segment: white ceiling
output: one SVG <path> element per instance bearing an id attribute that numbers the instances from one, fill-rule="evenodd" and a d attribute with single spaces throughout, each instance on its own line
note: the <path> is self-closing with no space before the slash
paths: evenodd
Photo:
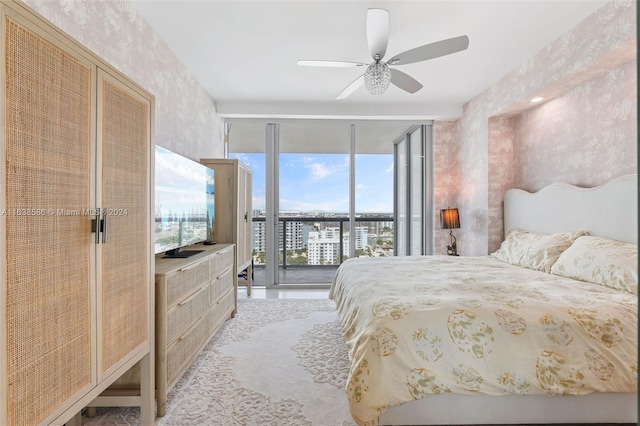
<path id="1" fill-rule="evenodd" d="M 603 5 L 602 0 L 438 1 L 163 1 L 133 1 L 136 7 L 216 101 L 221 114 L 234 113 L 259 114 L 270 109 L 288 115 L 304 113 L 311 105 L 349 115 L 347 106 L 360 103 L 370 103 L 372 115 L 385 115 L 385 105 L 398 103 L 443 106 L 445 110 L 464 104 Z M 425 62 L 398 67 L 422 83 L 425 88 L 412 95 L 392 86 L 384 95 L 372 96 L 362 87 L 347 100 L 335 101 L 339 92 L 362 73 L 361 69 L 300 67 L 295 63 L 299 59 L 320 59 L 371 62 L 366 41 L 366 9 L 379 6 L 390 11 L 390 35 L 386 58 L 415 47 L 440 40 L 466 34 L 471 41 L 468 50 Z M 244 104 L 242 110 L 235 105 Z"/>
<path id="2" fill-rule="evenodd" d="M 218 114 L 241 127 L 248 125 L 247 118 L 332 118 L 404 120 L 455 119 L 461 115 L 463 105 L 605 4 L 606 0 L 398 1 L 322 1 L 301 0 L 279 1 L 166 1 L 141 0 L 132 2 L 216 102 Z M 297 66 L 297 59 L 314 59 L 371 62 L 366 41 L 366 10 L 372 7 L 388 9 L 390 17 L 390 34 L 386 59 L 417 46 L 466 34 L 470 40 L 468 50 L 424 62 L 397 67 L 418 80 L 424 87 L 413 95 L 392 86 L 381 96 L 370 95 L 363 86 L 345 100 L 334 99 L 343 89 L 364 71 L 360 68 L 314 68 Z M 264 136 L 264 121 L 257 121 L 254 131 Z"/>

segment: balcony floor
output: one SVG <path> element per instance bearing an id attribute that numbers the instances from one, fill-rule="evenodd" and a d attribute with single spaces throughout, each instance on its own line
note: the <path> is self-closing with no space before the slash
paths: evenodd
<path id="1" fill-rule="evenodd" d="M 315 285 L 319 284 L 326 285 L 330 285 L 338 268 L 338 265 L 324 265 L 322 266 L 289 266 L 285 269 L 279 268 L 280 280 L 280 284 L 293 285 Z M 259 266 L 254 266 L 254 275 L 253 286 L 265 286 L 265 267 L 261 265 Z M 239 286 L 243 285 L 244 279 L 239 276 L 238 281 Z"/>

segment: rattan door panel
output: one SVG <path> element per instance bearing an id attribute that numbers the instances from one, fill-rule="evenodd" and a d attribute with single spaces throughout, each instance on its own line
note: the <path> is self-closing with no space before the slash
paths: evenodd
<path id="1" fill-rule="evenodd" d="M 238 166 L 238 209 L 238 242 L 237 247 L 238 267 L 243 269 L 251 265 L 252 255 L 252 243 L 251 234 L 253 230 L 251 217 L 252 213 L 252 186 L 252 175 L 250 169 L 239 161 Z"/>
<path id="2" fill-rule="evenodd" d="M 237 201 L 238 205 L 237 210 L 237 245 L 237 253 L 239 266 L 246 260 L 246 247 L 251 244 L 250 235 L 248 235 L 246 231 L 250 213 L 247 209 L 247 200 L 245 194 L 246 194 L 247 174 L 240 165 L 238 165 L 237 190 Z"/>
<path id="3" fill-rule="evenodd" d="M 91 174 L 92 118 L 93 68 L 7 16 L 4 21 L 6 56 L 5 107 L 6 127 L 4 156 L 6 173 L 6 307 L 7 353 L 6 357 L 7 423 L 21 425 L 38 424 L 68 400 L 92 384 L 91 319 L 91 287 L 94 283 L 90 249 L 91 239 L 89 220 L 83 213 L 91 207 Z"/>
<path id="4" fill-rule="evenodd" d="M 101 153 L 99 190 L 100 198 L 99 204 L 106 219 L 102 235 L 105 239 L 99 245 L 101 279 L 98 302 L 101 307 L 102 316 L 98 321 L 101 337 L 99 349 L 101 356 L 101 372 L 105 373 L 124 359 L 137 348 L 148 342 L 150 325 L 148 324 L 149 300 L 148 286 L 149 280 L 149 209 L 150 107 L 149 102 L 117 80 L 101 72 L 98 79 L 98 146 Z"/>

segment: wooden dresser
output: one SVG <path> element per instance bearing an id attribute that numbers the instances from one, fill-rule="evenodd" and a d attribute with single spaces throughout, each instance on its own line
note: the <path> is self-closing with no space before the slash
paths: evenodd
<path id="1" fill-rule="evenodd" d="M 157 255 L 155 261 L 156 308 L 156 377 L 157 415 L 162 416 L 166 413 L 168 392 L 182 376 L 222 323 L 229 317 L 234 317 L 237 309 L 237 284 L 235 244 L 220 244 L 208 246 L 199 244 L 185 248 L 185 250 L 203 250 L 203 252 L 187 258 L 167 258 Z"/>

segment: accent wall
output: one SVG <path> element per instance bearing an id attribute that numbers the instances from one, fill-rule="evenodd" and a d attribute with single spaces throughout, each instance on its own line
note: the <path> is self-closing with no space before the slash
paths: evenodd
<path id="1" fill-rule="evenodd" d="M 617 176 L 637 172 L 637 144 L 636 4 L 632 1 L 612 1 L 463 106 L 463 116 L 454 122 L 436 122 L 434 128 L 436 213 L 448 206 L 460 208 L 461 228 L 456 234 L 461 255 L 484 255 L 497 250 L 503 238 L 502 219 L 502 199 L 505 190 L 514 187 L 535 191 L 550 183 L 564 182 L 580 186 L 598 186 Z M 440 230 L 436 219 L 436 253 L 445 253 L 448 231 Z M 532 104 L 529 99 L 539 95 L 545 98 L 542 104 Z"/>

